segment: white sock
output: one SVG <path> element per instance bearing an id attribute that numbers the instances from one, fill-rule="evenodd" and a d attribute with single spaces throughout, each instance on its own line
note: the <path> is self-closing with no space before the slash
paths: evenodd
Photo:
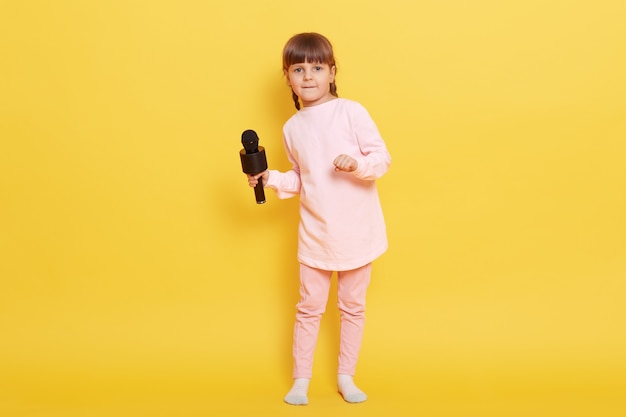
<path id="1" fill-rule="evenodd" d="M 310 379 L 308 378 L 296 378 L 291 389 L 287 394 L 284 399 L 285 402 L 292 405 L 308 405 L 308 400 L 307 393 L 309 385 Z"/>
<path id="2" fill-rule="evenodd" d="M 339 374 L 338 377 L 338 388 L 340 393 L 343 397 L 346 402 L 353 403 L 358 403 L 366 401 L 367 395 L 356 386 L 351 375 Z"/>

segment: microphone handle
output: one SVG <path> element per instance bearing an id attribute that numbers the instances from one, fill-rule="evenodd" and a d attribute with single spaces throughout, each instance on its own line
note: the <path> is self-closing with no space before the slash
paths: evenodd
<path id="1" fill-rule="evenodd" d="M 257 204 L 262 204 L 266 202 L 262 178 L 259 178 L 258 184 L 254 187 L 254 191 Z"/>

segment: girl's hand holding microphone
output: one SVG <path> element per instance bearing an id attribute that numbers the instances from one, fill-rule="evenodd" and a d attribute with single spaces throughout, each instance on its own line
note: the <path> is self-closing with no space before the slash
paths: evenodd
<path id="1" fill-rule="evenodd" d="M 269 175 L 269 171 L 266 170 L 266 171 L 259 173 L 255 175 L 246 174 L 248 179 L 249 186 L 254 188 L 258 183 L 259 178 L 263 178 L 262 179 L 263 186 L 265 186 L 267 182 Z"/>

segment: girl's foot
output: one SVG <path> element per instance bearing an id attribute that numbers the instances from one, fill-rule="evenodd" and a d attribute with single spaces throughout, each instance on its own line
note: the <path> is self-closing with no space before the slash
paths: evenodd
<path id="1" fill-rule="evenodd" d="M 346 402 L 353 403 L 360 403 L 366 401 L 367 395 L 356 386 L 353 381 L 353 377 L 351 375 L 339 374 L 338 377 L 338 386 L 339 392 L 343 397 Z"/>
<path id="2" fill-rule="evenodd" d="M 285 402 L 292 405 L 308 405 L 308 400 L 307 393 L 310 379 L 306 378 L 296 378 L 291 389 L 287 394 L 284 399 Z"/>

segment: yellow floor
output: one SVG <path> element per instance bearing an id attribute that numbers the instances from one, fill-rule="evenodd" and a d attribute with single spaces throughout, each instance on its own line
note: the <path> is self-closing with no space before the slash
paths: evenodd
<path id="1" fill-rule="evenodd" d="M 281 399 L 288 389 L 290 381 L 277 373 L 256 376 L 255 380 L 247 380 L 245 375 L 222 376 L 206 374 L 169 375 L 156 372 L 137 375 L 127 372 L 102 372 L 98 375 L 67 375 L 11 376 L 9 381 L 4 376 L 0 398 L 0 415 L 4 417 L 51 417 L 148 416 L 152 417 L 167 416 L 323 416 L 350 416 L 507 417 L 522 416 L 571 417 L 626 417 L 625 380 L 619 376 L 577 372 L 558 375 L 544 372 L 510 374 L 492 371 L 485 373 L 423 372 L 401 371 L 383 373 L 378 370 L 363 373 L 358 383 L 369 395 L 368 401 L 361 404 L 346 404 L 335 390 L 332 374 L 321 374 L 314 379 L 309 393 L 310 405 L 295 407 L 284 404 Z"/>

